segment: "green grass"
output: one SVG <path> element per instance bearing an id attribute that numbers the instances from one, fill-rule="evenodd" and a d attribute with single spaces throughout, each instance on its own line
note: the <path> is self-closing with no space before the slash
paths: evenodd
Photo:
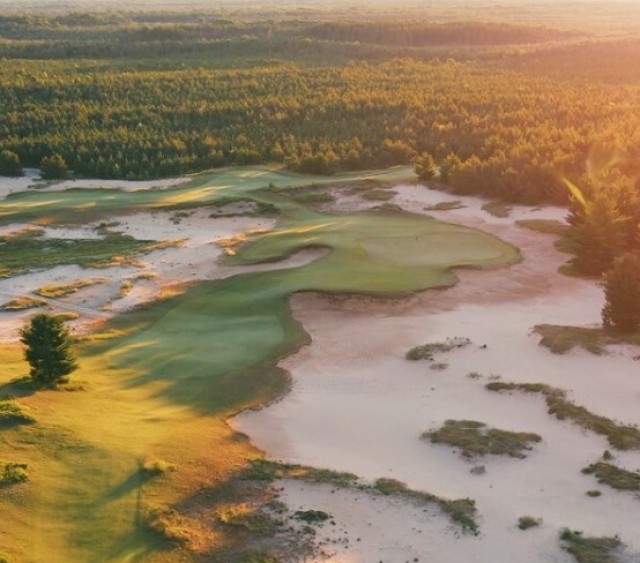
<path id="1" fill-rule="evenodd" d="M 600 328 L 592 328 L 544 324 L 535 326 L 533 330 L 542 337 L 540 344 L 547 347 L 554 353 L 563 354 L 576 347 L 581 347 L 596 355 L 600 355 L 606 352 L 606 346 L 614 344 L 628 344 L 640 346 L 640 333 L 623 334 Z"/>
<path id="2" fill-rule="evenodd" d="M 568 420 L 585 429 L 604 436 L 612 447 L 621 450 L 640 450 L 640 430 L 635 426 L 621 425 L 610 419 L 595 414 L 583 407 L 575 404 L 567 399 L 565 391 L 543 384 L 536 384 L 497 382 L 490 382 L 485 386 L 487 390 L 496 392 L 513 391 L 519 391 L 531 393 L 539 393 L 543 395 L 548 408 L 548 413 L 560 420 Z"/>
<path id="3" fill-rule="evenodd" d="M 263 166 L 246 166 L 221 169 L 214 172 L 195 175 L 190 183 L 166 189 L 144 189 L 129 191 L 114 189 L 100 189 L 76 188 L 58 192 L 42 192 L 32 191 L 15 193 L 0 202 L 0 224 L 37 222 L 43 224 L 78 224 L 107 219 L 112 216 L 140 211 L 192 209 L 212 204 L 224 204 L 239 200 L 246 201 L 251 193 L 270 185 L 276 188 L 294 188 L 312 185 L 338 185 L 372 179 L 391 182 L 416 179 L 410 166 L 404 166 L 383 170 L 341 174 L 332 176 L 309 176 Z"/>
<path id="4" fill-rule="evenodd" d="M 599 462 L 590 465 L 582 470 L 582 473 L 589 475 L 594 475 L 598 481 L 598 483 L 605 484 L 615 489 L 619 490 L 640 492 L 640 472 L 635 472 L 624 470 L 610 463 Z"/>
<path id="5" fill-rule="evenodd" d="M 0 236 L 0 277 L 9 277 L 24 273 L 30 270 L 51 268 L 59 265 L 70 264 L 77 264 L 84 267 L 103 267 L 116 263 L 121 263 L 136 255 L 149 252 L 166 244 L 153 241 L 138 240 L 126 235 L 110 235 L 103 239 L 57 239 L 45 238 L 38 234 L 26 236 L 18 236 L 6 235 Z"/>
<path id="6" fill-rule="evenodd" d="M 568 553 L 572 554 L 578 563 L 619 563 L 618 553 L 624 544 L 616 537 L 589 537 L 583 536 L 581 532 L 566 529 L 561 533 L 560 537 L 563 547 Z"/>
<path id="7" fill-rule="evenodd" d="M 10 528 L 8 547 L 21 552 L 34 527 L 39 530 L 36 548 L 70 561 L 142 559 L 170 539 L 186 545 L 206 539 L 180 507 L 201 483 L 230 478 L 253 452 L 249 443 L 237 439 L 225 423 L 227 416 L 281 396 L 288 389 L 288 376 L 276 363 L 310 339 L 290 313 L 288 299 L 294 292 L 309 291 L 397 296 L 456 282 L 451 268 L 497 266 L 520 260 L 518 250 L 488 234 L 401 212 L 375 212 L 346 215 L 319 213 L 262 186 L 271 181 L 282 186 L 326 181 L 247 167 L 196 178 L 191 185 L 170 190 L 120 193 L 107 190 L 72 190 L 65 192 L 36 192 L 1 202 L 2 220 L 83 221 L 142 208 L 197 207 L 223 197 L 244 197 L 280 209 L 280 220 L 274 231 L 255 235 L 228 261 L 239 264 L 278 261 L 304 248 L 325 247 L 332 251 L 317 261 L 299 268 L 258 272 L 194 284 L 183 293 L 116 318 L 78 347 L 80 367 L 77 376 L 90 384 L 82 394 L 47 391 L 25 397 L 24 403 L 38 413 L 38 424 L 12 429 L 12 441 L 29 441 L 23 454 L 33 471 L 27 504 L 4 498 L 1 503 L 16 524 Z M 475 531 L 472 500 L 437 500 L 439 506 L 466 529 Z M 161 479 L 145 479 L 138 463 L 147 456 L 177 466 Z M 23 374 L 25 367 L 15 350 L 4 365 L 3 380 Z M 377 175 L 389 179 L 408 172 L 403 168 Z M 313 479 L 329 479 L 323 470 L 313 470 Z M 35 521 L 24 524 L 27 505 Z M 337 180 L 353 181 L 364 176 L 345 175 Z M 148 505 L 150 500 L 165 507 L 154 511 Z M 49 527 L 50 515 L 56 513 L 56 527 Z M 113 237 L 119 245 L 125 237 Z"/>
<path id="8" fill-rule="evenodd" d="M 520 433 L 491 428 L 480 422 L 467 420 L 447 420 L 440 429 L 423 433 L 421 438 L 428 439 L 433 443 L 444 443 L 460 449 L 463 456 L 470 458 L 475 456 L 494 455 L 505 455 L 517 458 L 526 458 L 526 452 L 532 449 L 532 444 L 540 442 L 542 438 L 534 433 Z"/>

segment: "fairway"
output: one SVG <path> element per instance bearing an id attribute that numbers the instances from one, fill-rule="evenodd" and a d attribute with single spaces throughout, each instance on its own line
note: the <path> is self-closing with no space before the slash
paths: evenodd
<path id="1" fill-rule="evenodd" d="M 82 387 L 77 393 L 32 392 L 22 384 L 5 384 L 0 390 L 3 395 L 15 395 L 35 413 L 37 424 L 4 430 L 0 457 L 28 464 L 32 480 L 0 501 L 11 522 L 5 533 L 10 553 L 27 555 L 25 561 L 57 561 L 182 561 L 148 526 L 153 509 L 178 505 L 212 479 L 219 485 L 234 475 L 248 459 L 260 454 L 247 442 L 237 438 L 224 421 L 236 412 L 277 398 L 287 390 L 288 378 L 276 364 L 310 339 L 289 311 L 288 300 L 293 293 L 309 291 L 387 296 L 397 296 L 456 283 L 452 268 L 508 265 L 519 260 L 519 250 L 486 233 L 399 211 L 374 211 L 347 214 L 321 213 L 310 209 L 273 190 L 273 184 L 304 186 L 305 178 L 247 168 L 199 178 L 186 187 L 130 193 L 104 190 L 72 190 L 55 194 L 29 194 L 12 197 L 0 207 L 10 221 L 77 221 L 149 207 L 203 206 L 219 199 L 238 196 L 278 207 L 281 217 L 274 230 L 253 235 L 225 261 L 233 265 L 277 262 L 305 248 L 326 247 L 330 252 L 314 262 L 295 268 L 240 274 L 221 280 L 196 282 L 180 295 L 119 316 L 83 342 L 79 351 L 80 370 L 74 378 Z M 175 473 L 150 480 L 139 469 L 144 459 L 157 456 L 176 466 Z M 188 545 L 214 546 L 218 540 L 202 531 L 199 522 L 187 522 Z M 4 382 L 26 371 L 16 347 L 7 352 Z M 403 168 L 388 175 L 381 173 L 360 177 L 390 177 L 407 172 Z M 95 201 L 95 205 L 79 214 L 82 201 Z M 351 174 L 330 181 L 352 181 Z M 55 528 L 50 525 L 51 514 L 56 514 Z"/>

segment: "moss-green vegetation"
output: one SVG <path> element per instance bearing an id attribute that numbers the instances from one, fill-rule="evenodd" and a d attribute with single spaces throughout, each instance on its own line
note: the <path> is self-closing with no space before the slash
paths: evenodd
<path id="1" fill-rule="evenodd" d="M 440 202 L 436 204 L 428 206 L 424 209 L 427 211 L 446 211 L 460 209 L 465 207 L 460 200 L 454 200 L 452 201 L 448 201 Z"/>
<path id="2" fill-rule="evenodd" d="M 138 254 L 150 252 L 163 244 L 152 241 L 137 240 L 127 235 L 110 235 L 103 239 L 60 239 L 44 238 L 39 230 L 32 230 L 0 236 L 0 277 L 8 277 L 36 269 L 43 269 L 65 264 L 77 264 L 84 267 L 102 267 L 122 262 Z"/>
<path id="3" fill-rule="evenodd" d="M 251 462 L 244 474 L 244 478 L 255 480 L 293 479 L 330 484 L 337 487 L 352 488 L 378 494 L 396 496 L 409 499 L 422 504 L 435 504 L 454 522 L 461 526 L 464 531 L 477 534 L 479 530 L 479 526 L 476 520 L 477 513 L 474 500 L 468 498 L 448 500 L 426 492 L 409 489 L 403 482 L 390 478 L 381 478 L 371 483 L 364 482 L 357 475 L 324 469 L 320 469 L 294 464 L 287 464 L 259 459 Z"/>
<path id="4" fill-rule="evenodd" d="M 563 354 L 575 347 L 581 347 L 596 355 L 605 354 L 606 346 L 616 344 L 628 344 L 640 346 L 640 333 L 636 332 L 625 334 L 602 328 L 592 328 L 544 324 L 535 326 L 533 331 L 542 336 L 540 344 L 547 347 L 554 353 Z"/>
<path id="5" fill-rule="evenodd" d="M 599 483 L 607 485 L 618 490 L 633 491 L 637 492 L 640 491 L 640 472 L 627 471 L 609 463 L 599 462 L 590 465 L 583 469 L 582 473 L 595 476 Z"/>
<path id="6" fill-rule="evenodd" d="M 491 215 L 498 218 L 506 218 L 510 216 L 511 208 L 503 202 L 499 200 L 492 200 L 482 206 L 482 209 Z"/>
<path id="7" fill-rule="evenodd" d="M 486 390 L 499 392 L 506 391 L 519 391 L 531 393 L 539 393 L 544 396 L 548 408 L 548 412 L 560 420 L 566 419 L 587 430 L 605 436 L 612 447 L 622 450 L 640 450 L 640 429 L 634 426 L 621 425 L 610 419 L 594 414 L 583 407 L 575 404 L 567 399 L 565 391 L 543 384 L 510 383 L 504 382 L 491 382 L 486 385 Z"/>
<path id="8" fill-rule="evenodd" d="M 3 427 L 23 424 L 27 424 L 35 422 L 35 419 L 28 408 L 20 404 L 14 400 L 6 400 L 0 399 L 0 429 Z"/>
<path id="9" fill-rule="evenodd" d="M 47 302 L 43 300 L 30 297 L 18 297 L 11 300 L 0 306 L 0 310 L 5 311 L 17 311 L 35 308 L 47 307 Z"/>
<path id="10" fill-rule="evenodd" d="M 602 494 L 603 493 L 599 490 L 597 490 L 593 489 L 595 490 L 590 490 L 586 491 L 586 495 L 592 498 L 596 498 L 601 496 Z"/>
<path id="11" fill-rule="evenodd" d="M 156 476 L 162 475 L 166 473 L 175 471 L 175 466 L 172 464 L 160 459 L 154 459 L 148 458 L 143 460 L 140 466 L 140 470 L 146 475 L 151 477 Z"/>
<path id="12" fill-rule="evenodd" d="M 443 342 L 434 342 L 415 347 L 409 350 L 406 354 L 406 358 L 413 361 L 422 360 L 432 361 L 437 353 L 441 353 L 448 352 L 452 350 L 465 347 L 471 344 L 470 339 L 462 337 L 454 337 L 452 338 L 448 338 Z"/>
<path id="13" fill-rule="evenodd" d="M 583 536 L 581 532 L 566 529 L 561 533 L 560 538 L 564 549 L 568 552 L 573 555 L 578 563 L 620 563 L 619 553 L 624 544 L 616 537 L 589 537 Z"/>
<path id="14" fill-rule="evenodd" d="M 444 443 L 460 449 L 462 455 L 466 457 L 481 456 L 489 454 L 496 455 L 505 455 L 517 458 L 525 458 L 527 452 L 532 449 L 532 444 L 540 442 L 542 438 L 534 433 L 528 433 L 514 432 L 487 427 L 485 423 L 469 420 L 447 420 L 440 429 L 433 431 L 428 431 L 422 434 L 422 439 L 428 439 L 433 443 Z"/>
<path id="15" fill-rule="evenodd" d="M 518 528 L 521 530 L 527 530 L 531 528 L 541 526 L 542 520 L 538 518 L 535 518 L 531 516 L 523 516 L 518 519 Z"/>
<path id="16" fill-rule="evenodd" d="M 396 192 L 392 190 L 379 188 L 366 191 L 361 194 L 361 197 L 366 200 L 375 201 L 387 201 L 393 198 L 396 194 Z"/>

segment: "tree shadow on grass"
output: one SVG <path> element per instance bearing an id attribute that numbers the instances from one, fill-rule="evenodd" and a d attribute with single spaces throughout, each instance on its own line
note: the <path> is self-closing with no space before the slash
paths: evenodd
<path id="1" fill-rule="evenodd" d="M 31 396 L 41 389 L 46 388 L 35 382 L 28 376 L 22 376 L 0 385 L 0 399 L 7 399 L 22 398 Z"/>

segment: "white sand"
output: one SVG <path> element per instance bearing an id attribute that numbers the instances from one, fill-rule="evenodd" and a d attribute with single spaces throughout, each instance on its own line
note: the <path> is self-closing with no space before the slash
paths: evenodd
<path id="1" fill-rule="evenodd" d="M 460 271 L 460 284 L 451 290 L 429 292 L 394 304 L 360 298 L 340 300 L 304 295 L 293 298 L 293 312 L 310 333 L 314 343 L 280 363 L 294 375 L 293 391 L 281 401 L 261 411 L 242 414 L 232 422 L 273 458 L 356 473 L 364 478 L 393 477 L 413 488 L 452 498 L 475 498 L 481 517 L 481 537 L 460 537 L 444 517 L 431 515 L 418 523 L 414 508 L 392 505 L 379 510 L 380 502 L 342 491 L 329 495 L 315 487 L 285 482 L 284 498 L 293 508 L 326 509 L 348 530 L 349 547 L 332 544 L 330 562 L 412 561 L 473 562 L 519 561 L 523 563 L 572 561 L 558 544 L 558 530 L 567 526 L 592 535 L 620 535 L 634 553 L 640 553 L 640 503 L 629 494 L 598 486 L 594 478 L 579 472 L 609 448 L 605 439 L 547 415 L 543 397 L 489 393 L 483 387 L 492 373 L 517 382 L 543 382 L 571 391 L 571 398 L 598 414 L 636 424 L 640 423 L 640 378 L 630 350 L 620 347 L 599 358 L 579 350 L 560 357 L 537 345 L 539 337 L 528 334 L 533 324 L 598 324 L 603 292 L 594 283 L 559 276 L 555 269 L 567 258 L 553 249 L 551 237 L 513 226 L 515 218 L 561 218 L 564 212 L 555 208 L 535 212 L 518 207 L 509 219 L 497 219 L 480 210 L 481 201 L 475 198 L 463 198 L 467 209 L 431 213 L 449 221 L 484 228 L 523 248 L 524 262 L 506 269 L 478 272 Z M 447 419 L 478 419 L 501 429 L 537 432 L 544 440 L 525 460 L 489 456 L 476 462 L 486 467 L 486 475 L 471 475 L 471 464 L 447 446 L 433 445 L 418 438 L 425 429 L 437 428 Z M 438 360 L 449 364 L 445 371 L 430 370 L 427 362 L 409 362 L 403 358 L 409 347 L 453 336 L 468 336 L 475 344 L 440 356 Z M 401 187 L 395 202 L 417 211 L 427 204 L 455 199 L 420 187 Z M 530 515 L 545 520 L 540 528 L 523 532 L 514 527 L 519 516 Z M 617 457 L 628 469 L 640 468 L 640 452 L 628 452 Z M 585 496 L 587 489 L 602 489 L 603 496 L 595 499 Z M 485 375 L 477 381 L 466 376 L 474 371 Z"/>
<path id="2" fill-rule="evenodd" d="M 9 195 L 13 193 L 24 191 L 38 184 L 39 178 L 39 171 L 35 169 L 25 169 L 23 177 L 12 177 L 0 176 L 0 200 L 5 198 Z"/>

